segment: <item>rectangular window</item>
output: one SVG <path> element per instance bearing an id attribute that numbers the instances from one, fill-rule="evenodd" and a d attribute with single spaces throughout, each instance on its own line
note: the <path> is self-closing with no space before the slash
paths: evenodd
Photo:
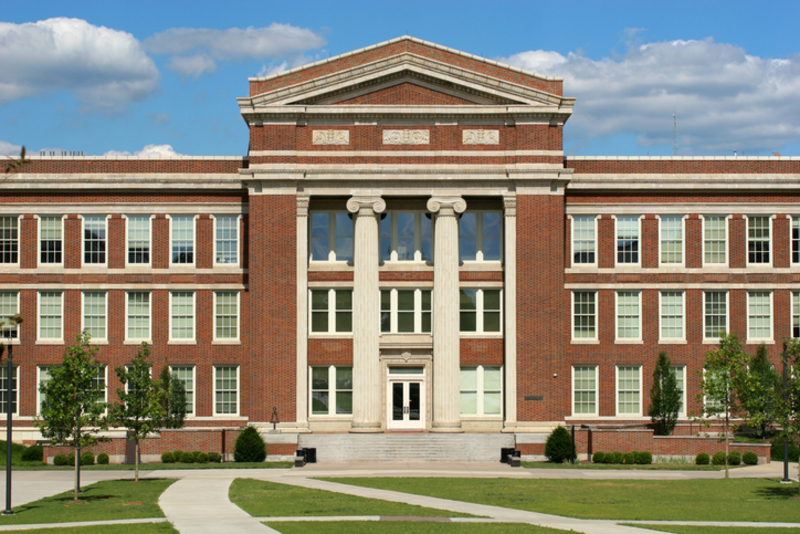
<path id="1" fill-rule="evenodd" d="M 660 338 L 663 340 L 681 340 L 685 339 L 684 328 L 684 291 L 662 291 L 660 294 Z"/>
<path id="2" fill-rule="evenodd" d="M 800 292 L 793 292 L 792 297 L 792 338 L 800 338 Z"/>
<path id="3" fill-rule="evenodd" d="M 311 367 L 311 402 L 313 415 L 352 415 L 352 366 L 325 366 L 325 367 Z"/>
<path id="4" fill-rule="evenodd" d="M 150 251 L 151 245 L 150 241 L 151 229 L 151 218 L 148 216 L 129 216 L 127 219 L 127 260 L 128 264 L 144 264 L 146 265 L 150 263 Z"/>
<path id="5" fill-rule="evenodd" d="M 381 333 L 431 333 L 431 316 L 432 312 L 431 301 L 431 291 L 419 289 L 387 289 L 381 291 Z"/>
<path id="6" fill-rule="evenodd" d="M 150 333 L 150 298 L 151 294 L 148 292 L 127 292 L 126 297 L 126 338 L 130 341 L 149 341 L 151 336 Z"/>
<path id="7" fill-rule="evenodd" d="M 352 333 L 352 317 L 353 311 L 352 304 L 352 289 L 313 289 L 311 293 L 311 333 Z"/>
<path id="8" fill-rule="evenodd" d="M 214 366 L 214 416 L 229 415 L 237 416 L 239 413 L 239 366 Z"/>
<path id="9" fill-rule="evenodd" d="M 597 415 L 597 366 L 573 366 L 572 371 L 572 392 L 573 404 L 572 408 L 573 416 L 584 415 Z"/>
<path id="10" fill-rule="evenodd" d="M 38 295 L 39 299 L 38 327 L 38 339 L 51 341 L 63 339 L 63 292 L 40 291 Z"/>
<path id="11" fill-rule="evenodd" d="M 215 340 L 239 340 L 239 292 L 235 291 L 219 291 L 214 293 L 215 303 L 214 328 L 214 336 Z"/>
<path id="12" fill-rule="evenodd" d="M 103 216 L 85 216 L 83 219 L 83 225 L 84 239 L 83 243 L 84 253 L 84 264 L 106 264 L 106 229 L 107 219 Z"/>
<path id="13" fill-rule="evenodd" d="M 432 261 L 432 227 L 431 214 L 424 212 L 392 212 L 381 214 L 380 231 L 380 258 L 381 262 L 394 261 Z"/>
<path id="14" fill-rule="evenodd" d="M 707 340 L 717 339 L 722 335 L 727 334 L 728 316 L 728 306 L 727 302 L 728 292 L 706 291 L 704 294 L 704 338 Z"/>
<path id="15" fill-rule="evenodd" d="M 18 249 L 19 251 L 19 236 L 18 227 L 19 221 L 18 217 L 8 216 L 0 217 L 0 263 L 5 264 L 15 264 L 19 262 Z"/>
<path id="16" fill-rule="evenodd" d="M 4 323 L 1 336 L 5 339 L 17 339 L 19 336 L 19 325 L 11 327 L 10 318 L 19 313 L 19 292 L 0 292 L 0 320 Z"/>
<path id="17" fill-rule="evenodd" d="M 660 219 L 660 260 L 661 264 L 683 264 L 683 216 L 662 216 Z"/>
<path id="18" fill-rule="evenodd" d="M 677 388 L 681 391 L 681 402 L 678 414 L 680 416 L 686 416 L 686 391 L 685 387 L 686 381 L 685 375 L 686 371 L 686 366 L 682 365 L 672 365 L 672 370 L 676 379 Z"/>
<path id="19" fill-rule="evenodd" d="M 83 302 L 82 329 L 88 332 L 93 341 L 103 340 L 107 340 L 107 292 L 83 292 Z"/>
<path id="20" fill-rule="evenodd" d="M 748 234 L 748 263 L 753 264 L 770 264 L 770 218 L 767 216 L 754 216 L 747 218 Z"/>
<path id="21" fill-rule="evenodd" d="M 195 293 L 191 291 L 186 292 L 170 292 L 170 340 L 194 341 L 195 337 Z"/>
<path id="22" fill-rule="evenodd" d="M 460 289 L 460 333 L 500 333 L 502 328 L 501 309 L 501 291 L 484 289 Z"/>
<path id="23" fill-rule="evenodd" d="M 639 264 L 639 216 L 617 216 L 616 221 L 617 245 L 617 264 Z"/>
<path id="24" fill-rule="evenodd" d="M 41 413 L 42 398 L 41 389 L 42 385 L 46 383 L 50 380 L 50 366 L 39 366 L 38 368 L 37 393 L 37 414 Z"/>
<path id="25" fill-rule="evenodd" d="M 641 304 L 640 300 L 641 292 L 625 292 L 621 291 L 616 293 L 616 306 L 617 340 L 636 340 L 641 339 L 641 313 L 640 315 Z"/>
<path id="26" fill-rule="evenodd" d="M 98 402 L 103 403 L 107 403 L 107 379 L 106 375 L 107 371 L 107 367 L 105 365 L 101 365 L 96 367 L 96 374 L 92 380 L 93 390 L 102 392 L 102 396 L 100 398 Z"/>
<path id="27" fill-rule="evenodd" d="M 771 310 L 772 298 L 770 292 L 748 292 L 748 343 L 754 340 L 772 340 L 772 331 Z"/>
<path id="28" fill-rule="evenodd" d="M 194 411 L 195 399 L 195 366 L 170 366 L 170 371 L 173 380 L 177 380 L 183 383 L 186 394 L 186 415 L 188 416 L 195 415 Z"/>
<path id="29" fill-rule="evenodd" d="M 194 244 L 195 222 L 194 216 L 173 216 L 171 219 L 171 264 L 194 264 Z"/>
<path id="30" fill-rule="evenodd" d="M 791 250 L 792 252 L 792 263 L 800 263 L 800 217 L 794 215 L 792 218 Z"/>
<path id="31" fill-rule="evenodd" d="M 61 216 L 45 216 L 40 218 L 39 224 L 40 242 L 40 264 L 58 264 L 62 263 L 62 246 L 63 222 Z"/>
<path id="32" fill-rule="evenodd" d="M 4 414 L 8 414 L 8 405 L 9 401 L 8 396 L 7 385 L 8 369 L 7 365 L 2 365 L 0 368 L 0 413 Z M 18 397 L 19 367 L 15 365 L 12 370 L 11 407 L 11 413 L 17 415 L 18 415 L 18 405 L 17 401 Z"/>
<path id="33" fill-rule="evenodd" d="M 353 261 L 354 229 L 352 215 L 346 212 L 311 212 L 310 233 L 311 261 Z"/>
<path id="34" fill-rule="evenodd" d="M 214 218 L 215 234 L 215 264 L 222 264 L 235 265 L 239 263 L 238 255 L 239 245 L 239 241 L 238 237 L 239 231 L 239 216 L 217 216 Z"/>
<path id="35" fill-rule="evenodd" d="M 617 366 L 617 416 L 637 416 L 641 415 L 641 366 Z"/>
<path id="36" fill-rule="evenodd" d="M 460 368 L 460 414 L 465 415 L 476 415 L 480 416 L 487 415 L 501 415 L 502 407 L 502 368 L 498 366 L 469 366 Z"/>
<path id="37" fill-rule="evenodd" d="M 596 264 L 596 216 L 572 216 L 572 244 L 573 264 Z"/>
<path id="38" fill-rule="evenodd" d="M 596 316 L 596 304 L 597 292 L 572 292 L 573 305 L 572 324 L 573 339 L 597 339 Z"/>
<path id="39" fill-rule="evenodd" d="M 469 211 L 462 214 L 459 221 L 459 245 L 460 261 L 501 261 L 501 245 L 502 237 L 501 220 L 502 214 L 498 211 Z"/>
<path id="40" fill-rule="evenodd" d="M 723 265 L 727 263 L 727 217 L 723 216 L 707 216 L 703 218 L 703 225 L 704 239 L 703 243 L 704 249 L 704 265 Z"/>

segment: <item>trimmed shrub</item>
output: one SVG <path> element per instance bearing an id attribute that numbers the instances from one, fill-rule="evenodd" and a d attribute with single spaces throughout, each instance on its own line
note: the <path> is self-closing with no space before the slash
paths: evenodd
<path id="1" fill-rule="evenodd" d="M 784 449 L 783 445 L 784 441 L 782 437 L 774 437 L 771 443 L 771 460 L 783 461 L 784 457 Z M 790 442 L 788 447 L 789 459 L 790 462 L 798 462 L 800 458 L 800 447 L 795 443 Z"/>
<path id="2" fill-rule="evenodd" d="M 59 466 L 69 465 L 68 455 L 64 454 L 56 454 L 54 457 L 54 465 Z"/>
<path id="3" fill-rule="evenodd" d="M 651 452 L 647 451 L 639 451 L 634 454 L 636 455 L 635 462 L 636 464 L 645 465 L 649 465 L 653 463 L 653 457 Z"/>
<path id="4" fill-rule="evenodd" d="M 603 460 L 604 465 L 605 464 L 613 464 L 614 460 L 613 453 L 605 453 Z"/>
<path id="5" fill-rule="evenodd" d="M 635 458 L 636 453 L 634 452 L 623 453 L 623 463 L 627 465 L 630 465 L 635 463 Z"/>
<path id="6" fill-rule="evenodd" d="M 176 462 L 175 457 L 173 453 L 171 452 L 166 452 L 161 455 L 161 462 L 165 464 L 171 464 Z"/>
<path id="7" fill-rule="evenodd" d="M 728 465 L 736 466 L 741 464 L 742 459 L 741 454 L 737 451 L 733 451 L 728 454 L 727 461 L 728 459 Z"/>
<path id="8" fill-rule="evenodd" d="M 177 450 L 172 453 L 173 455 L 174 460 L 176 463 L 180 463 L 183 452 L 179 450 Z"/>
<path id="9" fill-rule="evenodd" d="M 254 427 L 248 426 L 238 436 L 235 443 L 234 458 L 236 462 L 263 462 L 266 457 L 266 445 L 258 430 Z"/>
<path id="10" fill-rule="evenodd" d="M 194 451 L 193 454 L 195 463 L 202 463 L 200 464 L 208 463 L 209 459 L 208 458 L 208 454 L 200 451 Z"/>
<path id="11" fill-rule="evenodd" d="M 545 449 L 545 455 L 551 462 L 560 463 L 568 462 L 575 459 L 572 443 L 572 439 L 568 430 L 562 426 L 557 426 L 551 433 L 547 439 Z"/>
<path id="12" fill-rule="evenodd" d="M 74 451 L 67 454 L 67 456 L 68 464 L 74 466 L 75 462 L 75 453 Z"/>
<path id="13" fill-rule="evenodd" d="M 606 454 L 603 452 L 595 452 L 592 457 L 592 462 L 595 463 L 604 463 L 605 458 Z"/>
<path id="14" fill-rule="evenodd" d="M 220 463 L 222 460 L 222 455 L 219 453 L 215 452 L 212 452 L 208 453 L 208 458 L 209 462 L 216 463 Z"/>
<path id="15" fill-rule="evenodd" d="M 713 465 L 725 465 L 726 463 L 726 457 L 724 452 L 720 451 L 718 452 L 717 452 L 713 455 L 712 460 Z"/>
<path id="16" fill-rule="evenodd" d="M 758 463 L 758 457 L 756 453 L 752 451 L 748 451 L 744 453 L 743 458 L 743 462 L 747 465 L 757 465 Z"/>
<path id="17" fill-rule="evenodd" d="M 43 450 L 42 446 L 34 445 L 27 448 L 23 451 L 21 456 L 21 460 L 26 461 L 37 461 L 41 462 L 43 459 Z"/>
<path id="18" fill-rule="evenodd" d="M 710 461 L 710 457 L 707 453 L 703 452 L 697 455 L 695 461 L 696 465 L 708 465 Z"/>
<path id="19" fill-rule="evenodd" d="M 95 455 L 91 451 L 87 451 L 82 453 L 80 458 L 80 462 L 81 466 L 91 465 L 95 465 Z"/>
<path id="20" fill-rule="evenodd" d="M 616 464 L 623 464 L 623 462 L 624 458 L 622 453 L 618 451 L 613 452 L 609 455 L 612 457 L 612 461 L 609 463 Z"/>
<path id="21" fill-rule="evenodd" d="M 110 464 L 109 463 L 109 458 L 108 454 L 104 453 L 101 453 L 97 455 L 97 464 L 104 465 Z"/>
<path id="22" fill-rule="evenodd" d="M 194 463 L 194 455 L 190 452 L 181 452 L 180 455 L 180 462 L 189 464 Z"/>

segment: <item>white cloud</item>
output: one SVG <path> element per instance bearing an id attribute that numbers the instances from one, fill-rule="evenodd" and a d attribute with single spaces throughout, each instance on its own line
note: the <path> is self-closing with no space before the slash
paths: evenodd
<path id="1" fill-rule="evenodd" d="M 165 158 L 181 156 L 183 155 L 175 152 L 171 145 L 152 145 L 146 145 L 142 150 L 132 153 L 128 151 L 120 151 L 112 150 L 103 154 L 103 156 L 114 157 L 142 157 Z"/>
<path id="2" fill-rule="evenodd" d="M 18 156 L 20 152 L 22 146 L 10 143 L 0 140 L 0 156 Z"/>
<path id="3" fill-rule="evenodd" d="M 172 28 L 154 35 L 143 41 L 145 48 L 152 53 L 171 55 L 168 67 L 184 78 L 196 78 L 205 73 L 214 74 L 217 61 L 293 57 L 302 56 L 304 51 L 319 48 L 325 45 L 325 39 L 311 30 L 297 27 L 287 24 L 274 23 L 267 27 L 259 28 L 249 27 L 244 29 L 232 28 L 221 30 L 202 28 Z"/>
<path id="4" fill-rule="evenodd" d="M 0 104 L 27 97 L 65 90 L 72 90 L 75 99 L 83 104 L 86 110 L 99 110 L 107 112 L 119 112 L 130 102 L 146 99 L 157 89 L 159 73 L 154 61 L 147 56 L 138 40 L 128 33 L 90 24 L 83 19 L 53 18 L 33 23 L 16 24 L 0 22 L 0 63 L 3 73 L 0 83 Z"/>
<path id="5" fill-rule="evenodd" d="M 546 75 L 564 76 L 564 94 L 577 97 L 574 115 L 569 121 L 570 137 L 578 141 L 622 134 L 634 134 L 641 146 L 672 145 L 672 111 L 677 112 L 680 154 L 732 153 L 734 149 L 748 154 L 767 153 L 800 138 L 800 108 L 797 104 L 797 96 L 800 92 L 800 58 L 772 59 L 749 55 L 739 46 L 713 42 L 711 38 L 700 41 L 677 41 L 631 45 L 622 57 L 593 60 L 574 53 L 564 56 L 556 52 L 539 50 L 515 54 L 501 61 Z"/>

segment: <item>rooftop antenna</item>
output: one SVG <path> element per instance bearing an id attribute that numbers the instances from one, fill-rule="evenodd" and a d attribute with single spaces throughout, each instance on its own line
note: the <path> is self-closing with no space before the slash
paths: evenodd
<path id="1" fill-rule="evenodd" d="M 677 121 L 676 114 L 677 113 L 673 112 L 673 121 L 672 144 L 672 156 L 678 156 L 677 128 Z"/>

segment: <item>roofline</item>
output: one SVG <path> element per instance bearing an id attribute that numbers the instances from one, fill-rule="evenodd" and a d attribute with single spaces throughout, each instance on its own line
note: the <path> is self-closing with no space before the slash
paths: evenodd
<path id="1" fill-rule="evenodd" d="M 570 161 L 800 161 L 800 156 L 694 156 L 565 156 L 565 160 Z"/>
<path id="2" fill-rule="evenodd" d="M 329 58 L 290 69 L 282 72 L 263 77 L 252 77 L 248 78 L 248 82 L 263 82 L 335 61 L 358 54 L 402 41 L 410 41 L 477 61 L 518 72 L 547 81 L 561 82 L 565 81 L 563 77 L 554 77 L 542 75 L 535 72 L 488 59 L 434 43 L 416 38 L 408 35 L 399 37 L 352 51 Z"/>

